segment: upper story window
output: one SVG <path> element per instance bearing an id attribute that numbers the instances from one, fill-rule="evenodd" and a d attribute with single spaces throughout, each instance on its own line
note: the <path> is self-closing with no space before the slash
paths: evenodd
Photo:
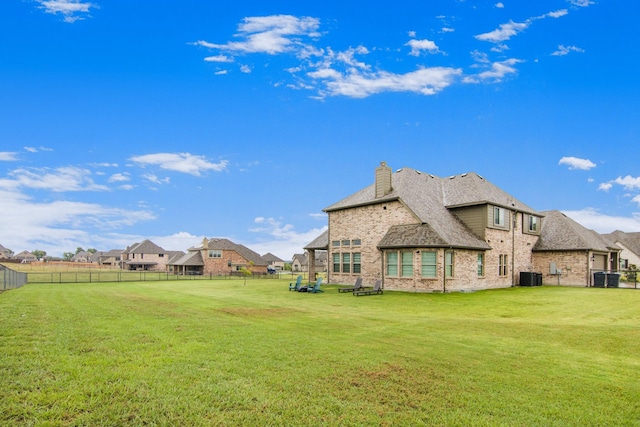
<path id="1" fill-rule="evenodd" d="M 534 234 L 540 234 L 541 230 L 541 220 L 539 217 L 532 215 L 524 215 L 525 224 L 523 225 L 523 229 L 525 233 Z"/>
<path id="2" fill-rule="evenodd" d="M 352 245 L 353 246 L 361 246 L 361 239 L 355 239 L 354 240 L 353 239 L 351 243 Z"/>
<path id="3" fill-rule="evenodd" d="M 351 242 L 349 239 L 344 239 L 346 240 L 342 240 L 342 246 L 350 246 Z"/>
<path id="4" fill-rule="evenodd" d="M 498 207 L 494 207 L 494 225 L 501 227 L 505 227 L 505 209 L 503 208 Z"/>
<path id="5" fill-rule="evenodd" d="M 208 253 L 208 257 L 211 258 L 221 258 L 222 256 L 222 251 L 220 250 L 209 250 Z"/>
<path id="6" fill-rule="evenodd" d="M 338 247 L 340 246 L 340 242 L 339 240 L 336 240 L 332 241 L 332 246 L 334 247 Z"/>

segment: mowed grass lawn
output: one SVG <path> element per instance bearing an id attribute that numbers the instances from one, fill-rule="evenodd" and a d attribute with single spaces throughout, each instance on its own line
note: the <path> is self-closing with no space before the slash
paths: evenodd
<path id="1" fill-rule="evenodd" d="M 189 426 L 212 425 L 458 425 L 607 426 L 640 425 L 640 290 L 541 287 L 444 294 L 417 294 L 388 292 L 381 296 L 356 297 L 336 292 L 337 286 L 326 286 L 323 294 L 288 293 L 288 280 L 241 280 L 30 285 L 0 294 L 0 425 L 75 425 L 108 426 L 131 425 Z"/>

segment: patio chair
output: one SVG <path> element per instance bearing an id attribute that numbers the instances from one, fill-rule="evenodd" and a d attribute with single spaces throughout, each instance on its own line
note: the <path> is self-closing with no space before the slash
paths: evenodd
<path id="1" fill-rule="evenodd" d="M 381 281 L 379 278 L 375 283 L 372 289 L 367 289 L 358 291 L 354 291 L 353 294 L 354 296 L 369 295 L 383 294 L 383 290 L 381 285 Z"/>
<path id="2" fill-rule="evenodd" d="M 319 288 L 323 280 L 323 278 L 321 277 L 319 277 L 316 282 L 314 286 L 310 287 L 309 288 L 308 286 L 306 291 L 309 293 L 320 293 L 325 291 Z"/>
<path id="3" fill-rule="evenodd" d="M 341 292 L 352 292 L 356 291 L 363 290 L 366 288 L 362 286 L 363 279 L 360 277 L 358 277 L 353 287 L 339 288 L 338 291 Z"/>
<path id="4" fill-rule="evenodd" d="M 290 283 L 289 287 L 289 291 L 298 291 L 300 288 L 302 284 L 302 275 L 299 275 L 297 278 L 296 282 Z"/>

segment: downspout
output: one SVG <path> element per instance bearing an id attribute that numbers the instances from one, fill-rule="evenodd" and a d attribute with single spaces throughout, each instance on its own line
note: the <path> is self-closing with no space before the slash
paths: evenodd
<path id="1" fill-rule="evenodd" d="M 589 251 L 588 249 L 585 251 L 586 255 L 587 267 L 586 271 L 587 277 L 586 279 L 587 287 L 590 287 L 592 274 L 591 275 L 592 270 L 592 266 L 591 264 Z"/>
<path id="2" fill-rule="evenodd" d="M 513 216 L 512 223 L 512 251 L 511 264 L 512 278 L 512 282 L 511 287 L 515 287 L 515 231 L 517 224 L 517 211 L 512 211 Z"/>

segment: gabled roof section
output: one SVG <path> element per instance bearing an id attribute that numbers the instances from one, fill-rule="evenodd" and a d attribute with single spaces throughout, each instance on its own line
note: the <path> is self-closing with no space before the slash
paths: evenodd
<path id="1" fill-rule="evenodd" d="M 615 243 L 619 242 L 628 249 L 638 256 L 640 256 L 640 232 L 629 232 L 629 233 L 617 230 L 613 232 L 608 234 L 602 235 Z"/>
<path id="2" fill-rule="evenodd" d="M 242 245 L 233 242 L 224 238 L 210 238 L 204 248 L 204 249 L 213 250 L 224 250 L 235 251 L 247 261 L 253 263 L 253 265 L 264 266 L 268 264 L 258 253 Z"/>
<path id="3" fill-rule="evenodd" d="M 167 252 L 164 249 L 147 239 L 139 243 L 133 245 L 126 250 L 127 253 L 140 254 L 163 254 Z"/>
<path id="4" fill-rule="evenodd" d="M 305 250 L 327 250 L 328 248 L 329 240 L 328 242 L 329 237 L 328 230 L 326 230 L 318 236 L 314 240 L 304 247 Z"/>
<path id="5" fill-rule="evenodd" d="M 609 252 L 612 248 L 609 242 L 597 233 L 584 227 L 558 210 L 540 212 L 545 216 L 544 225 L 540 237 L 532 251 L 557 251 L 576 250 Z"/>
<path id="6" fill-rule="evenodd" d="M 200 251 L 189 251 L 188 253 L 183 255 L 179 257 L 176 257 L 168 263 L 171 265 L 192 266 L 204 266 L 204 262 L 202 258 L 202 255 Z"/>
<path id="7" fill-rule="evenodd" d="M 268 263 L 277 262 L 284 262 L 284 261 L 275 255 L 271 253 L 267 253 L 267 254 L 262 255 L 262 259 L 266 262 Z"/>
<path id="8" fill-rule="evenodd" d="M 490 204 L 521 212 L 532 214 L 539 214 L 535 210 L 518 200 L 508 193 L 493 184 L 474 172 L 470 172 L 441 179 L 443 187 L 443 197 L 444 205 L 451 208 L 484 204 Z"/>
<path id="9" fill-rule="evenodd" d="M 430 229 L 413 229 L 415 240 L 428 233 L 431 241 L 440 240 L 444 246 L 488 249 L 489 245 L 473 233 L 449 210 L 458 207 L 491 204 L 528 213 L 539 215 L 536 211 L 473 172 L 446 178 L 442 178 L 409 168 L 402 168 L 392 175 L 392 190 L 382 197 L 375 198 L 375 183 L 324 209 L 326 212 L 399 200 L 413 212 L 421 223 L 430 225 Z M 397 232 L 405 233 L 406 238 L 408 230 L 394 230 L 393 239 L 397 239 Z"/>

